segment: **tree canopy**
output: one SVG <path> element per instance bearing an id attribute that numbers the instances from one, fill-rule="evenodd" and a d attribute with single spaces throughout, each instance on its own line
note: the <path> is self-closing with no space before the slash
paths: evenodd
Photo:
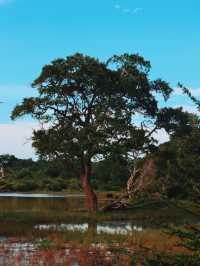
<path id="1" fill-rule="evenodd" d="M 41 129 L 33 131 L 33 145 L 40 156 L 49 160 L 57 158 L 64 160 L 67 164 L 74 168 L 81 179 L 83 188 L 87 196 L 87 200 L 88 208 L 96 211 L 97 207 L 96 197 L 90 186 L 89 181 L 91 173 L 91 162 L 97 160 L 107 157 L 117 153 L 126 156 L 133 150 L 139 150 L 144 154 L 154 146 L 155 141 L 152 135 L 155 131 L 161 128 L 165 128 L 171 121 L 176 126 L 184 120 L 180 111 L 165 109 L 160 110 L 157 102 L 156 95 L 161 94 L 166 101 L 171 94 L 172 90 L 168 83 L 160 79 L 154 80 L 150 79 L 149 74 L 151 67 L 150 62 L 138 55 L 132 55 L 126 54 L 119 56 L 113 56 L 106 62 L 101 62 L 97 59 L 79 54 L 75 54 L 64 59 L 58 59 L 43 67 L 42 72 L 32 85 L 38 92 L 38 96 L 23 99 L 22 103 L 16 106 L 12 113 L 12 120 L 25 115 L 30 115 L 41 123 Z M 173 129 L 169 127 L 169 132 Z"/>

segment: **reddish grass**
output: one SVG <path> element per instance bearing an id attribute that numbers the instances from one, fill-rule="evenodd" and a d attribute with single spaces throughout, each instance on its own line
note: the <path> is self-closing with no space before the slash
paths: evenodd
<path id="1" fill-rule="evenodd" d="M 155 231 L 149 231 L 148 234 L 144 233 L 127 236 L 125 241 L 121 243 L 117 242 L 110 244 L 105 244 L 92 245 L 91 242 L 81 244 L 76 241 L 64 242 L 63 238 L 59 238 L 56 234 L 51 236 L 51 240 L 54 244 L 52 247 L 41 250 L 29 250 L 14 252 L 9 247 L 9 241 L 6 246 L 2 245 L 0 247 L 0 265 L 13 266 L 19 266 L 23 265 L 30 266 L 73 266 L 75 261 L 80 266 L 132 266 L 131 259 L 133 256 L 137 257 L 137 266 L 141 266 L 144 257 L 150 257 L 154 254 L 173 255 L 178 254 L 190 254 L 187 250 L 177 245 L 179 241 L 178 237 L 170 236 L 161 232 L 156 234 Z M 11 239 L 10 244 L 17 242 L 18 243 L 17 239 Z"/>

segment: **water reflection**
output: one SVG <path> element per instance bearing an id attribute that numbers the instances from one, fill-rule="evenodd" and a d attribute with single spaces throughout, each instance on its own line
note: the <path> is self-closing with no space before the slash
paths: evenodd
<path id="1" fill-rule="evenodd" d="M 68 194 L 64 195 L 48 194 L 40 194 L 36 193 L 32 194 L 28 193 L 0 193 L 0 197 L 8 197 L 25 198 L 70 198 L 75 197 L 76 199 L 76 197 L 80 198 L 81 197 L 85 197 L 81 194 Z"/>
<path id="2" fill-rule="evenodd" d="M 61 195 L 43 194 L 37 194 L 15 193 L 0 193 L 0 204 L 1 210 L 12 211 L 10 212 L 23 211 L 37 211 L 41 212 L 50 211 L 61 211 L 76 210 L 84 208 L 84 204 L 83 195 L 79 194 L 66 194 Z"/>
<path id="3" fill-rule="evenodd" d="M 104 233 L 111 234 L 119 234 L 124 235 L 129 234 L 135 231 L 139 232 L 143 231 L 143 227 L 141 226 L 136 225 L 129 222 L 106 222 L 108 223 L 104 223 L 93 225 L 87 223 L 79 224 L 62 224 L 58 225 L 54 224 L 46 224 L 36 225 L 34 229 L 43 230 L 64 231 L 66 230 L 69 231 L 76 231 L 85 232 L 92 228 L 92 230 L 96 232 L 98 234 Z"/>

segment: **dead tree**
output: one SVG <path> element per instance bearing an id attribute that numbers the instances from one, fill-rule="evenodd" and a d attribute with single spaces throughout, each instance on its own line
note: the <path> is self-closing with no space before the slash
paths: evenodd
<path id="1" fill-rule="evenodd" d="M 134 189 L 135 181 L 137 177 L 140 170 L 138 166 L 138 160 L 141 155 L 141 152 L 133 149 L 132 151 L 133 152 L 129 154 L 129 168 L 130 176 L 127 182 L 127 191 L 129 198 L 132 194 Z"/>
<path id="2" fill-rule="evenodd" d="M 5 178 L 5 174 L 4 167 L 2 166 L 0 166 L 0 177 L 1 179 Z"/>

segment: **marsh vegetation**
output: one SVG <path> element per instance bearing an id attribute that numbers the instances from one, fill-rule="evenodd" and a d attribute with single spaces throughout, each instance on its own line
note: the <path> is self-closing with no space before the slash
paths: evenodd
<path id="1" fill-rule="evenodd" d="M 168 230 L 170 227 L 181 228 L 188 224 L 199 225 L 200 210 L 197 205 L 189 202 L 152 202 L 148 204 L 140 203 L 134 204 L 132 210 L 105 213 L 99 212 L 95 214 L 88 213 L 84 206 L 84 200 L 83 196 L 77 195 L 66 196 L 66 194 L 57 196 L 50 195 L 24 194 L 5 194 L 0 196 L 0 204 L 1 208 L 0 219 L 0 247 L 1 261 L 2 265 L 11 265 L 17 261 L 21 265 L 67 265 L 71 266 L 80 265 L 121 265 L 140 265 L 136 263 L 147 263 L 149 259 L 155 259 L 157 256 L 172 257 L 178 254 L 185 255 L 192 253 L 184 247 L 178 245 L 180 238 L 174 235 L 170 235 Z M 105 194 L 99 194 L 102 204 L 104 204 L 110 199 L 104 198 Z"/>

